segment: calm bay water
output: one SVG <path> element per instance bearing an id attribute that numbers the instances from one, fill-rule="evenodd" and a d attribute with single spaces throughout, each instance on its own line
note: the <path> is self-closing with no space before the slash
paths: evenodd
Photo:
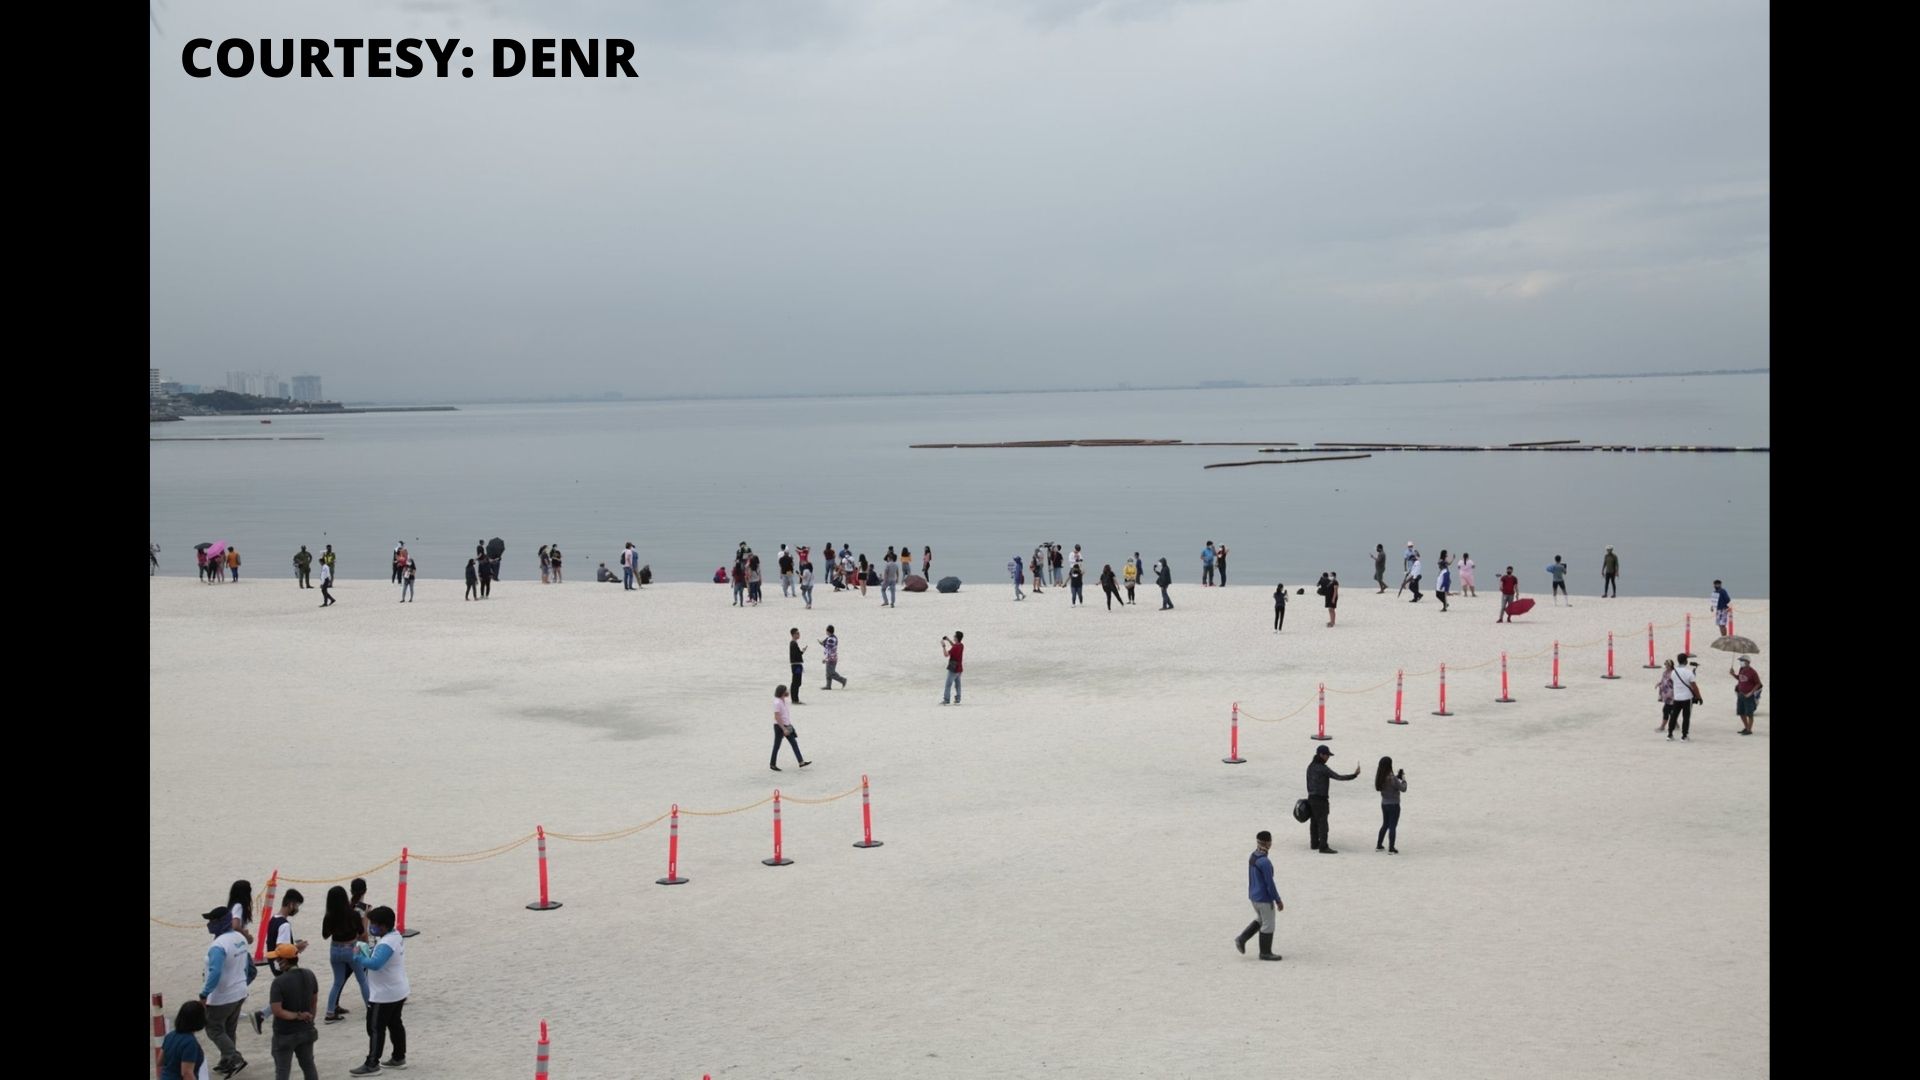
<path id="1" fill-rule="evenodd" d="M 1770 386 L 1766 375 L 1480 384 L 462 407 L 461 412 L 193 420 L 152 426 L 155 436 L 321 435 L 308 442 L 154 442 L 150 449 L 150 525 L 165 574 L 193 574 L 193 544 L 224 539 L 240 548 L 246 578 L 289 579 L 296 548 L 335 545 L 342 578 L 386 578 L 393 541 L 404 538 L 426 578 L 458 578 L 477 538 L 504 538 L 506 581 L 537 579 L 536 548 L 557 542 L 566 553 L 569 581 L 585 583 L 631 539 L 660 580 L 706 580 L 742 539 L 768 555 L 781 544 L 846 543 L 876 559 L 891 545 L 933 546 L 935 576 L 958 575 L 971 587 L 1003 588 L 1008 557 L 1048 540 L 1082 545 L 1095 568 L 1141 551 L 1149 562 L 1166 555 L 1180 582 L 1197 582 L 1204 541 L 1228 543 L 1232 583 L 1309 585 L 1323 568 L 1355 586 L 1372 577 L 1366 553 L 1381 542 L 1393 557 L 1412 538 L 1431 563 L 1442 548 L 1472 552 L 1485 588 L 1499 565 L 1515 564 L 1525 592 L 1545 591 L 1544 565 L 1559 553 L 1574 567 L 1574 592 L 1597 593 L 1604 545 L 1621 555 L 1623 593 L 1697 596 L 1722 577 L 1736 598 L 1769 595 L 1770 454 L 1391 454 L 1355 461 L 1203 471 L 1205 463 L 1260 458 L 1256 447 L 908 450 L 916 442 L 1120 437 L 1243 440 L 1504 443 L 1558 439 L 1635 444 L 1768 445 Z"/>

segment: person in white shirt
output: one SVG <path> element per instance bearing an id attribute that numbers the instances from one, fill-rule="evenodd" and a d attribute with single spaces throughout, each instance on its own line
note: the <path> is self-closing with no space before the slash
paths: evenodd
<path id="1" fill-rule="evenodd" d="M 207 1034 L 220 1052 L 220 1059 L 215 1068 L 225 1076 L 245 1067 L 246 1062 L 235 1043 L 240 1016 L 248 991 L 250 962 L 248 941 L 234 921 L 230 908 L 220 907 L 206 913 L 208 930 L 215 937 L 206 955 L 206 977 L 198 999 L 207 1006 Z"/>
<path id="2" fill-rule="evenodd" d="M 1423 573 L 1423 567 L 1421 559 L 1416 552 L 1406 568 L 1406 586 L 1410 589 L 1412 596 L 1410 603 L 1418 603 L 1423 594 L 1420 589 L 1420 583 Z"/>
<path id="3" fill-rule="evenodd" d="M 1667 738 L 1672 741 L 1674 726 L 1679 725 L 1682 741 L 1688 741 L 1692 706 L 1700 698 L 1696 674 L 1689 665 L 1690 656 L 1684 652 L 1678 654 L 1672 674 L 1672 685 L 1673 699 L 1668 712 Z"/>
<path id="4" fill-rule="evenodd" d="M 370 1043 L 368 1057 L 362 1065 L 348 1071 L 351 1076 L 378 1074 L 384 1068 L 402 1069 L 406 1067 L 406 1033 L 401 1014 L 411 991 L 405 965 L 405 939 L 395 928 L 395 914 L 390 907 L 380 906 L 367 913 L 368 930 L 375 943 L 369 954 L 363 956 L 356 950 L 353 965 L 367 974 L 369 1004 L 367 1022 Z M 383 1063 L 380 1059 L 389 1035 L 392 1041 L 392 1057 Z"/>
<path id="5" fill-rule="evenodd" d="M 812 764 L 803 757 L 797 742 L 797 733 L 792 725 L 787 686 L 777 684 L 774 694 L 774 739 L 770 765 L 771 771 L 782 771 L 776 763 L 783 738 L 791 746 L 793 755 L 801 768 Z"/>
<path id="6" fill-rule="evenodd" d="M 299 952 L 305 952 L 307 941 L 295 939 L 290 919 L 300 911 L 304 898 L 298 889 L 289 889 L 283 900 L 282 909 L 269 920 L 267 930 L 269 938 L 265 947 L 269 953 L 280 945 L 294 945 Z M 267 1009 L 255 1009 L 251 1017 L 256 1034 L 262 1034 L 268 1013 Z M 278 964 L 270 961 L 270 969 L 276 976 L 283 971 Z"/>

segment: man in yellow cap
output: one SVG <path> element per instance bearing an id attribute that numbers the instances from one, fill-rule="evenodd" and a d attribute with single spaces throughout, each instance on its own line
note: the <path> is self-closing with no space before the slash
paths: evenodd
<path id="1" fill-rule="evenodd" d="M 313 1054 L 313 1046 L 318 1039 L 315 1018 L 319 992 L 318 980 L 313 972 L 300 966 L 301 947 L 290 942 L 275 946 L 267 955 L 281 972 L 271 983 L 269 1000 L 273 1019 L 271 1053 L 275 1067 L 275 1080 L 289 1080 L 293 1063 L 297 1060 L 305 1080 L 319 1080 Z"/>

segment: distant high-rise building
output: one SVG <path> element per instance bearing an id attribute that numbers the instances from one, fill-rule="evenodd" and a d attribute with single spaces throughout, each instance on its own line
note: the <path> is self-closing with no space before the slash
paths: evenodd
<path id="1" fill-rule="evenodd" d="M 267 398 L 285 397 L 280 380 L 277 375 L 269 373 L 229 372 L 227 376 L 227 389 L 234 393 Z"/>
<path id="2" fill-rule="evenodd" d="M 277 397 L 281 399 L 291 399 L 291 395 L 289 383 L 281 380 L 278 384 L 278 390 Z"/>
<path id="3" fill-rule="evenodd" d="M 312 375 L 301 375 L 292 377 L 290 398 L 295 401 L 306 402 L 315 402 L 323 400 L 321 385 L 321 377 Z"/>
<path id="4" fill-rule="evenodd" d="M 150 400 L 161 396 L 161 385 L 162 381 L 161 370 L 157 368 L 150 368 Z"/>

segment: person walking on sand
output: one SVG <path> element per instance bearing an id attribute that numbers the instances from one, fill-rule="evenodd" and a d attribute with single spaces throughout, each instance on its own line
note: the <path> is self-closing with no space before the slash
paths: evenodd
<path id="1" fill-rule="evenodd" d="M 1201 554 L 1203 566 L 1203 587 L 1209 587 L 1213 586 L 1216 555 L 1216 548 L 1210 539 L 1205 545 Z"/>
<path id="2" fill-rule="evenodd" d="M 1408 789 L 1403 769 L 1395 772 L 1391 757 L 1381 757 L 1377 768 L 1375 786 L 1381 797 L 1382 825 L 1376 840 L 1376 851 L 1383 850 L 1382 843 L 1386 845 L 1384 849 L 1389 853 L 1397 854 L 1397 826 L 1400 816 L 1400 795 Z"/>
<path id="3" fill-rule="evenodd" d="M 931 574 L 931 565 L 933 557 L 933 553 L 930 546 L 925 546 L 923 551 L 922 562 L 922 577 L 926 579 L 930 584 L 933 580 Z"/>
<path id="4" fill-rule="evenodd" d="M 1411 603 L 1418 603 L 1422 598 L 1420 584 L 1423 574 L 1423 565 L 1417 551 L 1407 567 L 1407 575 L 1405 584 L 1412 594 Z"/>
<path id="5" fill-rule="evenodd" d="M 328 890 L 320 933 L 329 942 L 329 959 L 333 976 L 323 1021 L 329 1024 L 338 1022 L 350 1011 L 339 1006 L 339 998 L 350 976 L 357 982 L 364 1007 L 368 1001 L 367 975 L 352 965 L 355 944 L 368 939 L 362 914 L 353 908 L 346 888 L 336 885 Z"/>
<path id="6" fill-rule="evenodd" d="M 331 587 L 333 580 L 333 565 L 323 558 L 320 573 L 320 589 L 324 598 L 320 607 L 332 606 L 335 602 L 331 592 Z"/>
<path id="7" fill-rule="evenodd" d="M 1661 705 L 1660 715 L 1655 728 L 1657 733 L 1666 730 L 1670 720 L 1674 698 L 1673 685 L 1673 673 L 1675 665 L 1671 658 L 1664 662 L 1664 669 L 1656 684 L 1657 697 Z"/>
<path id="8" fill-rule="evenodd" d="M 783 597 L 791 597 L 795 595 L 795 562 L 793 553 L 783 544 L 777 560 L 778 571 L 780 576 Z"/>
<path id="9" fill-rule="evenodd" d="M 1274 596 L 1274 611 L 1273 630 L 1277 633 L 1282 631 L 1288 598 L 1286 587 L 1283 582 L 1277 584 Z"/>
<path id="10" fill-rule="evenodd" d="M 1276 914 L 1285 908 L 1275 884 L 1273 870 L 1269 855 L 1272 839 L 1271 832 L 1263 830 L 1256 834 L 1256 848 L 1249 858 L 1249 899 L 1257 917 L 1235 939 L 1235 947 L 1244 955 L 1248 941 L 1257 933 L 1259 937 L 1259 960 L 1278 961 L 1283 958 L 1271 949 L 1276 930 Z"/>
<path id="11" fill-rule="evenodd" d="M 733 606 L 744 608 L 746 599 L 746 561 L 744 553 L 737 555 L 733 565 L 730 579 L 732 588 L 733 600 Z"/>
<path id="12" fill-rule="evenodd" d="M 763 578 L 760 557 L 756 554 L 749 557 L 748 570 L 748 601 L 751 605 L 758 606 L 763 602 Z"/>
<path id="13" fill-rule="evenodd" d="M 885 558 L 882 579 L 881 595 L 884 607 L 897 608 L 897 598 L 901 574 L 900 565 L 891 550 Z"/>
<path id="14" fill-rule="evenodd" d="M 1410 576 L 1412 567 L 1418 556 L 1412 540 L 1406 543 L 1406 548 L 1402 556 L 1403 562 L 1403 578 L 1400 586 L 1396 591 L 1396 598 L 1403 591 Z"/>
<path id="15" fill-rule="evenodd" d="M 293 557 L 292 562 L 296 570 L 297 587 L 304 589 L 311 588 L 310 579 L 310 569 L 313 558 L 306 545 L 302 545 L 300 549 Z"/>
<path id="16" fill-rule="evenodd" d="M 791 748 L 793 757 L 802 769 L 812 763 L 802 755 L 797 739 L 797 733 L 792 723 L 786 687 L 776 685 L 774 692 L 774 738 L 769 763 L 770 771 L 782 771 L 777 763 L 779 753 L 783 739 Z"/>
<path id="17" fill-rule="evenodd" d="M 1025 596 L 1022 587 L 1024 580 L 1024 566 L 1019 556 L 1015 555 L 1009 562 L 1008 567 L 1014 590 L 1014 598 L 1018 601 L 1023 600 Z"/>
<path id="18" fill-rule="evenodd" d="M 1602 570 L 1603 574 L 1603 598 L 1617 598 L 1617 578 L 1619 574 L 1619 560 L 1612 546 L 1606 546 L 1603 558 Z"/>
<path id="19" fill-rule="evenodd" d="M 479 564 L 479 584 L 480 588 L 479 597 L 483 600 L 490 597 L 491 586 L 498 573 L 499 567 L 498 561 L 490 558 L 482 558 Z"/>
<path id="20" fill-rule="evenodd" d="M 1496 619 L 1496 623 L 1504 621 L 1511 624 L 1509 609 L 1517 594 L 1518 583 L 1512 566 L 1508 566 L 1499 579 L 1500 597 L 1500 612 Z"/>
<path id="21" fill-rule="evenodd" d="M 1714 620 L 1720 636 L 1728 635 L 1731 618 L 1731 603 L 1730 596 L 1720 580 L 1713 581 L 1714 599 Z M 237 581 L 237 570 L 235 576 Z"/>
<path id="22" fill-rule="evenodd" d="M 963 658 L 964 654 L 963 631 L 956 630 L 950 638 L 942 637 L 943 654 L 946 659 L 946 677 L 941 705 L 948 705 L 948 693 L 951 692 L 952 704 L 960 704 L 962 676 L 964 668 Z"/>
<path id="23" fill-rule="evenodd" d="M 1564 597 L 1567 607 L 1572 607 L 1565 583 L 1565 576 L 1568 568 L 1560 555 L 1555 555 L 1553 563 L 1545 568 L 1551 579 L 1552 588 L 1551 594 L 1556 607 Z"/>
<path id="24" fill-rule="evenodd" d="M 463 599 L 470 601 L 478 599 L 478 572 L 476 560 L 470 557 L 465 568 L 466 592 Z"/>
<path id="25" fill-rule="evenodd" d="M 789 658 L 791 673 L 790 699 L 793 705 L 803 704 L 798 697 L 803 680 L 804 668 L 804 648 L 800 643 L 800 630 L 796 627 L 790 629 Z"/>
<path id="26" fill-rule="evenodd" d="M 1738 734 L 1751 735 L 1758 701 L 1763 684 L 1757 670 L 1753 668 L 1748 657 L 1740 656 L 1734 666 L 1730 667 L 1729 674 L 1735 678 L 1736 714 L 1743 725 Z"/>
<path id="27" fill-rule="evenodd" d="M 1458 564 L 1458 568 L 1460 576 L 1459 583 L 1463 595 L 1470 597 L 1477 596 L 1474 587 L 1474 564 L 1469 554 L 1463 551 Z"/>
<path id="28" fill-rule="evenodd" d="M 265 930 L 267 955 L 270 970 L 277 976 L 287 970 L 273 951 L 281 946 L 291 946 L 297 955 L 304 952 L 308 944 L 305 940 L 296 938 L 291 920 L 300 911 L 305 899 L 298 889 L 289 889 L 283 900 L 283 908 L 269 919 Z M 251 1017 L 256 1035 L 263 1033 L 263 1027 L 270 1014 L 269 1007 L 253 1010 Z"/>
<path id="29" fill-rule="evenodd" d="M 1141 569 L 1137 552 L 1133 559 L 1124 563 L 1123 568 L 1123 574 L 1126 592 L 1126 604 L 1131 605 L 1135 604 L 1135 591 L 1140 575 Z"/>
<path id="30" fill-rule="evenodd" d="M 1111 611 L 1116 600 L 1120 600 L 1121 606 L 1125 606 L 1126 601 L 1121 599 L 1114 571 L 1110 564 L 1104 564 L 1099 579 L 1105 598 L 1107 609 Z"/>
<path id="31" fill-rule="evenodd" d="M 319 994 L 318 979 L 314 972 L 299 965 L 300 948 L 292 944 L 281 944 L 268 952 L 269 959 L 277 964 L 280 972 L 270 984 L 269 1005 L 273 1020 L 270 1052 L 274 1061 L 276 1080 L 290 1080 L 292 1064 L 298 1060 L 304 1080 L 319 1080 L 313 1056 L 313 1047 L 319 1037 L 315 1023 Z"/>
<path id="32" fill-rule="evenodd" d="M 1452 568 L 1447 564 L 1443 550 L 1440 569 L 1436 584 L 1435 594 L 1442 605 L 1441 609 L 1444 613 L 1449 610 L 1449 593 L 1452 587 Z"/>
<path id="33" fill-rule="evenodd" d="M 1217 546 L 1215 552 L 1215 564 L 1219 586 L 1224 588 L 1227 584 L 1227 563 L 1228 547 L 1223 543 Z"/>
<path id="34" fill-rule="evenodd" d="M 1173 609 L 1174 605 L 1170 598 L 1169 588 L 1172 582 L 1172 577 L 1169 565 L 1164 555 L 1157 565 L 1156 572 L 1156 582 L 1162 594 L 1162 611 Z"/>
<path id="35" fill-rule="evenodd" d="M 1383 594 L 1385 590 L 1384 577 L 1387 557 L 1385 553 L 1383 544 L 1377 544 L 1372 556 L 1374 571 L 1374 579 L 1378 587 L 1377 594 Z"/>
<path id="36" fill-rule="evenodd" d="M 848 686 L 846 678 L 837 673 L 838 650 L 839 642 L 834 626 L 830 624 L 827 627 L 827 636 L 819 641 L 823 648 L 823 658 L 826 672 L 824 689 L 831 690 L 836 679 L 844 690 Z"/>
<path id="37" fill-rule="evenodd" d="M 1701 699 L 1696 675 L 1689 665 L 1689 654 L 1680 653 L 1676 658 L 1671 675 L 1673 701 L 1667 709 L 1667 740 L 1672 741 L 1674 728 L 1678 725 L 1681 735 L 1681 741 L 1689 741 L 1691 715 L 1693 704 Z"/>
<path id="38" fill-rule="evenodd" d="M 349 1071 L 349 1075 L 372 1075 L 385 1068 L 404 1069 L 408 1065 L 406 1051 L 407 1035 L 402 1016 L 411 989 L 405 966 L 405 938 L 395 928 L 395 917 L 392 908 L 382 906 L 369 911 L 366 917 L 370 936 L 378 942 L 369 955 L 362 957 L 356 952 L 354 966 L 368 974 L 369 1004 L 366 1024 L 369 1038 L 369 1053 L 364 1064 Z M 379 1059 L 390 1037 L 393 1056 L 383 1062 Z"/>
<path id="39" fill-rule="evenodd" d="M 241 559 L 237 547 L 229 547 L 225 555 L 226 565 L 233 581 L 237 583 L 240 579 Z"/>
<path id="40" fill-rule="evenodd" d="M 1084 603 L 1084 575 L 1083 566 L 1078 562 L 1074 562 L 1068 573 L 1071 601 L 1069 606 L 1078 606 Z"/>
<path id="41" fill-rule="evenodd" d="M 811 562 L 802 562 L 800 566 L 799 581 L 800 594 L 804 601 L 806 610 L 811 610 L 813 599 L 814 577 L 814 570 Z"/>
<path id="42" fill-rule="evenodd" d="M 320 559 L 321 564 L 330 571 L 336 570 L 336 557 L 331 544 L 326 544 Z"/>
<path id="43" fill-rule="evenodd" d="M 242 931 L 243 924 L 235 920 L 229 907 L 218 907 L 204 914 L 213 941 L 206 954 L 206 976 L 197 998 L 207 1007 L 207 1034 L 221 1054 L 215 1069 L 228 1077 L 247 1065 L 235 1042 L 241 1013 L 248 991 L 251 964 L 247 940 Z"/>
<path id="44" fill-rule="evenodd" d="M 1333 753 L 1324 743 L 1318 748 L 1306 774 L 1310 815 L 1310 843 L 1313 850 L 1328 854 L 1339 853 L 1330 847 L 1328 840 L 1328 818 L 1330 813 L 1329 780 L 1350 781 L 1358 777 L 1359 770 L 1343 775 L 1333 772 L 1327 763 Z"/>
<path id="45" fill-rule="evenodd" d="M 1331 627 L 1336 625 L 1340 586 L 1335 572 L 1328 572 L 1325 596 L 1325 607 L 1328 617 L 1327 625 Z"/>

